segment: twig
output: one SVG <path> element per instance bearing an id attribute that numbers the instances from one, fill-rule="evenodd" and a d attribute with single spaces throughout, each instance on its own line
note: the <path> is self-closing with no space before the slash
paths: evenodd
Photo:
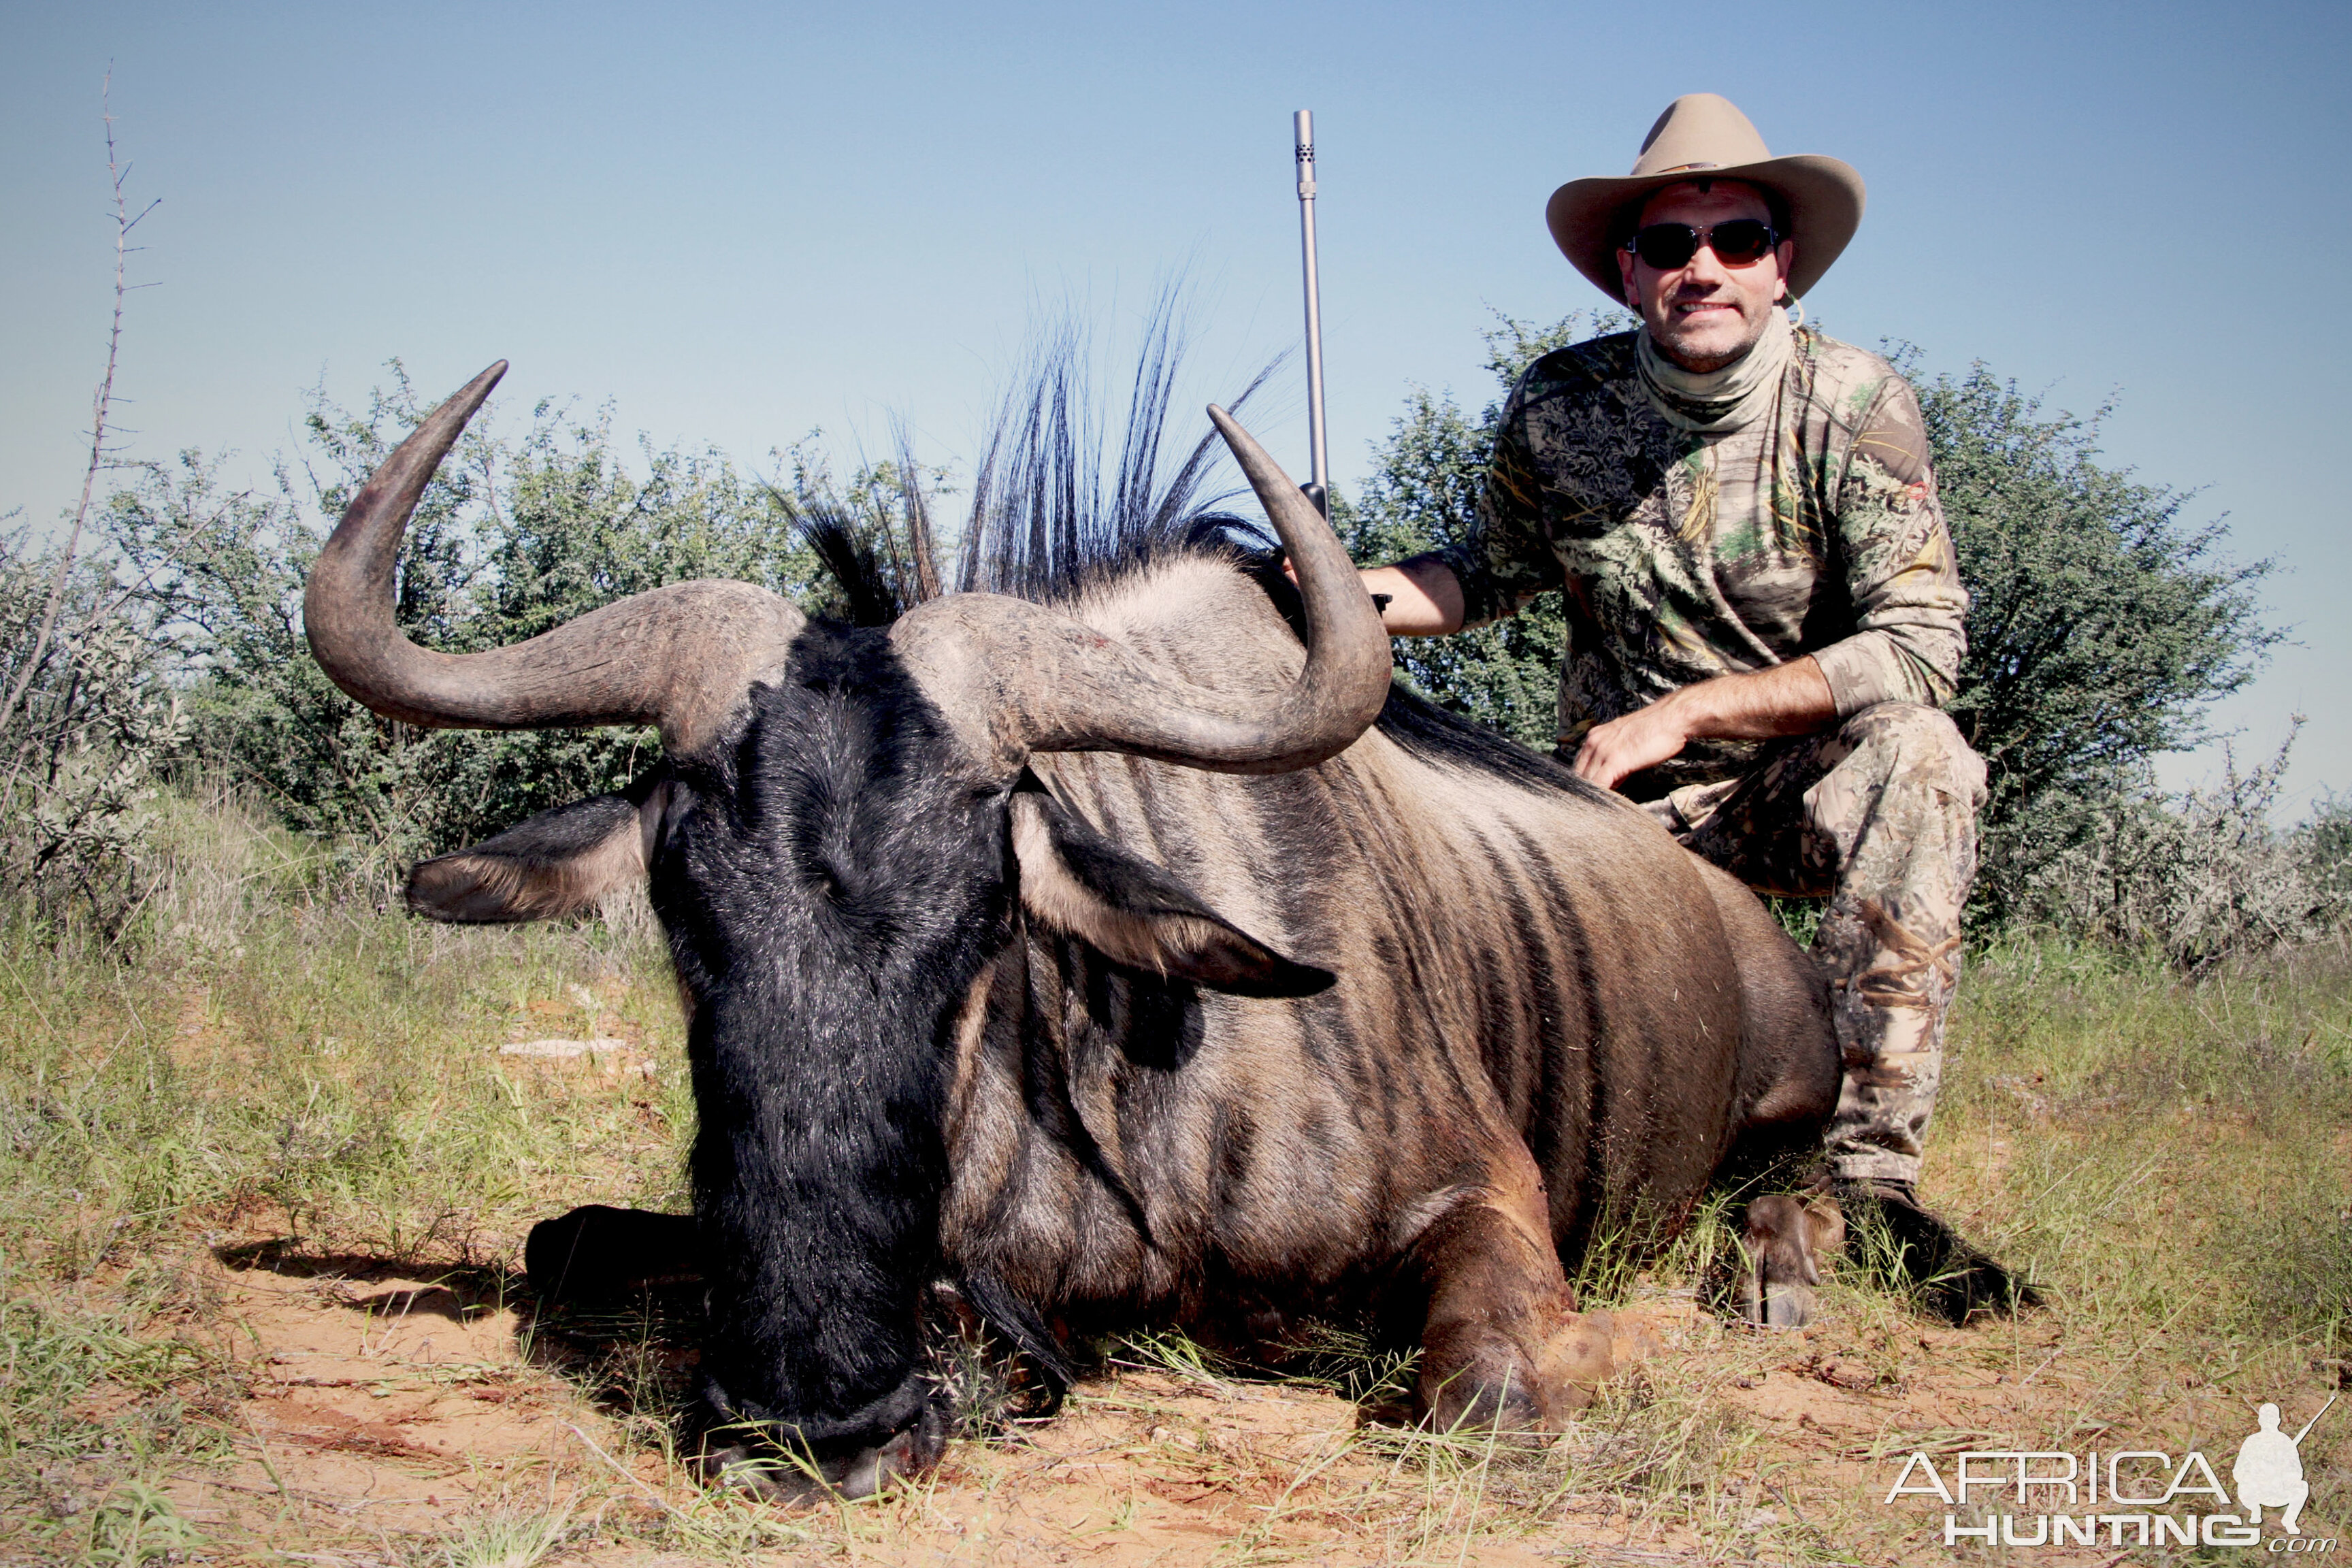
<path id="1" fill-rule="evenodd" d="M 106 461 L 105 437 L 116 369 L 126 289 L 125 276 L 129 233 L 161 200 L 152 201 L 135 218 L 128 214 L 124 185 L 129 170 L 118 158 L 110 110 L 110 67 L 102 84 L 102 110 L 117 223 L 114 302 L 105 373 L 94 395 L 90 454 L 78 510 L 51 582 L 40 628 L 29 655 L 5 702 L 0 702 L 0 732 L 5 731 L 46 658 L 92 497 L 96 475 Z"/>
<path id="2" fill-rule="evenodd" d="M 2066 1347 L 2063 1340 L 2034 1369 L 2019 1381 L 2018 1386 L 2021 1387 L 2030 1383 L 2052 1363 Z"/>
<path id="3" fill-rule="evenodd" d="M 1072 1453 L 1052 1455 L 1022 1468 L 1016 1474 L 1024 1477 L 1038 1474 L 1047 1469 L 1126 1446 L 1118 1442 L 1111 1442 Z"/>
<path id="4" fill-rule="evenodd" d="M 635 1489 L 649 1501 L 665 1512 L 676 1516 L 684 1517 L 675 1506 L 656 1493 L 638 1478 L 604 1450 L 576 1426 L 569 1422 L 562 1422 L 563 1426 L 593 1454 Z"/>

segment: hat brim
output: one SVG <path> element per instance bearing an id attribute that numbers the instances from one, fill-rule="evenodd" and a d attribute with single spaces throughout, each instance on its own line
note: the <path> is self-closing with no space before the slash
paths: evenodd
<path id="1" fill-rule="evenodd" d="M 1613 302 L 1622 305 L 1625 294 L 1615 254 L 1626 237 L 1612 226 L 1625 209 L 1655 190 L 1699 180 L 1740 180 L 1774 190 L 1787 205 L 1795 256 L 1787 282 L 1791 296 L 1803 296 L 1822 278 L 1853 237 L 1864 209 L 1865 190 L 1858 172 L 1837 158 L 1801 153 L 1739 165 L 1669 171 L 1655 174 L 1574 180 L 1556 189 L 1548 205 L 1547 220 L 1552 237 L 1568 259 Z"/>

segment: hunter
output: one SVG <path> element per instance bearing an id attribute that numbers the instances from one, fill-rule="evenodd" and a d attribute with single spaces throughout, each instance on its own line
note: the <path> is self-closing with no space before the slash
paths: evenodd
<path id="1" fill-rule="evenodd" d="M 1546 355 L 1530 365 L 1507 399 L 1484 495 L 1467 535 L 1455 546 L 1364 573 L 1393 635 L 1440 636 L 1507 616 L 1543 591 L 1564 588 L 1569 633 L 1558 706 L 1559 756 L 1584 778 L 1638 802 L 1683 844 L 1765 894 L 1826 898 L 1814 951 L 1831 978 L 1846 1079 L 1826 1145 L 1832 1180 L 1850 1216 L 1876 1209 L 1888 1234 L 1937 1277 L 1929 1302 L 1954 1318 L 2020 1298 L 2007 1273 L 1923 1206 L 1916 1187 L 1961 955 L 1960 912 L 1976 869 L 1985 768 L 1942 710 L 1956 691 L 1968 602 L 1940 507 L 1917 396 L 1885 360 L 1791 321 L 1783 308 L 1821 279 L 1857 231 L 1865 196 L 1859 174 L 1832 157 L 1771 155 L 1752 123 L 1724 97 L 1693 93 L 1672 103 L 1653 127 L 1628 177 L 1575 179 L 1550 197 L 1549 228 L 1571 264 L 1641 324 Z"/>

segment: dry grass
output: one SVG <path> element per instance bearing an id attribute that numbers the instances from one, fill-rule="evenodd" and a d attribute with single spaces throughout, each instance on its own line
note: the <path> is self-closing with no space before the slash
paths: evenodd
<path id="1" fill-rule="evenodd" d="M 175 867 L 127 961 L 8 933 L 0 961 L 0 1562 L 213 1560 L 514 1568 L 575 1561 L 1592 1563 L 1948 1561 L 1927 1510 L 1879 1502 L 1910 1448 L 2138 1447 L 2228 1456 L 2264 1398 L 2298 1422 L 2343 1380 L 2352 1279 L 2352 957 L 2331 948 L 2180 984 L 2158 970 L 2054 944 L 1996 947 L 1971 970 L 1930 1172 L 1933 1198 L 2056 1292 L 2053 1306 L 2019 1321 L 1941 1329 L 1853 1270 L 1829 1288 L 1825 1321 L 1801 1335 L 1762 1335 L 1723 1323 L 1695 1302 L 1716 1221 L 1646 1271 L 1603 1258 L 1587 1286 L 1615 1296 L 1656 1347 L 1548 1451 L 1359 1419 L 1404 1372 L 1338 1334 L 1283 1370 L 1234 1367 L 1174 1334 L 1140 1335 L 1112 1352 L 1054 1422 L 979 1421 L 925 1484 L 875 1501 L 793 1515 L 697 1489 L 674 1451 L 670 1418 L 689 1371 L 692 1303 L 657 1300 L 623 1316 L 536 1315 L 512 1275 L 529 1224 L 578 1201 L 677 1206 L 690 1113 L 670 985 L 642 914 L 573 928 L 458 932 L 320 899 L 306 846 L 220 801 L 173 808 Z M 2344 1517 L 2352 1420 L 2340 1407 L 2305 1445 L 2319 1531 Z M 500 1056 L 500 1043 L 545 1036 L 620 1037 L 627 1050 L 566 1061 Z M 952 1370 L 982 1405 L 991 1369 L 970 1356 Z M 2116 1562 L 2101 1552 L 2010 1552 L 2014 1562 Z"/>

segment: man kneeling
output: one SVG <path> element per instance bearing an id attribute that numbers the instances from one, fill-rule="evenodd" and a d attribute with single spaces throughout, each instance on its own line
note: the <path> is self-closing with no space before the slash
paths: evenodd
<path id="1" fill-rule="evenodd" d="M 1679 98 L 1655 123 L 1630 176 L 1572 181 L 1550 198 L 1550 231 L 1572 264 L 1642 324 L 1544 356 L 1509 395 L 1475 527 L 1458 546 L 1364 573 L 1394 635 L 1444 635 L 1511 614 L 1540 592 L 1566 588 L 1569 637 L 1559 704 L 1559 755 L 1582 776 L 1639 802 L 1685 846 L 1763 893 L 1828 898 L 1815 951 L 1832 978 L 1845 1079 L 1827 1151 L 1848 1214 L 1891 1234 L 1932 1305 L 1954 1318 L 2020 1299 L 2009 1274 L 1921 1206 L 1916 1189 L 1961 953 L 1960 911 L 1975 871 L 1986 769 L 1945 713 L 1965 648 L 1966 595 L 1942 516 L 1916 395 L 1884 359 L 1790 323 L 1781 306 L 1823 275 L 1859 226 L 1864 185 L 1850 165 L 1817 155 L 1773 158 L 1747 118 L 1719 96 Z"/>

